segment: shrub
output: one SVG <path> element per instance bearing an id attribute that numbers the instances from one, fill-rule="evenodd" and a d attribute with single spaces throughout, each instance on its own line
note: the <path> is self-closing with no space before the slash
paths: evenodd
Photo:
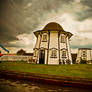
<path id="1" fill-rule="evenodd" d="M 71 62 L 68 58 L 66 61 L 67 64 L 71 64 Z"/>
<path id="2" fill-rule="evenodd" d="M 81 58 L 80 64 L 87 64 L 87 61 L 82 59 Z"/>

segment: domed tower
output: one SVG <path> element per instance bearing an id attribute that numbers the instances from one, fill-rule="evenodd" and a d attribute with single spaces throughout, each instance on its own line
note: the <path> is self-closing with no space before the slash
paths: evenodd
<path id="1" fill-rule="evenodd" d="M 71 52 L 70 51 L 69 40 L 72 35 L 70 32 L 68 32 L 64 31 L 62 27 L 57 23 L 53 22 L 49 23 L 41 30 L 34 32 L 35 36 L 37 37 L 36 44 L 34 50 L 34 59 L 36 59 L 38 64 L 72 64 Z"/>

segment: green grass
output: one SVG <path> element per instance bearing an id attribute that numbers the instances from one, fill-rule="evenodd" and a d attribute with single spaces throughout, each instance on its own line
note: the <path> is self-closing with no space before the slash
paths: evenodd
<path id="1" fill-rule="evenodd" d="M 87 78 L 92 78 L 92 65 L 86 64 L 82 64 L 68 65 L 48 65 L 34 64 L 29 64 L 22 62 L 4 62 L 0 63 L 0 70 L 9 70 L 13 71 L 28 72 L 40 74 L 44 74 L 55 75 L 68 77 L 72 77 Z"/>

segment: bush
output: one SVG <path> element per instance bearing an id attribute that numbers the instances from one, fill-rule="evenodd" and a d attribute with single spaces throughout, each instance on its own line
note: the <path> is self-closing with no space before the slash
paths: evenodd
<path id="1" fill-rule="evenodd" d="M 82 59 L 81 58 L 80 64 L 87 64 L 87 61 Z"/>
<path id="2" fill-rule="evenodd" d="M 71 64 L 71 62 L 68 58 L 66 61 L 67 64 Z"/>

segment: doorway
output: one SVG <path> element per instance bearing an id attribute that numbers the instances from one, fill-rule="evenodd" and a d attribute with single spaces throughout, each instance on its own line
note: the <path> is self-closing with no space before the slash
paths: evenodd
<path id="1" fill-rule="evenodd" d="M 39 62 L 39 64 L 44 64 L 45 60 L 45 50 L 40 50 Z"/>

